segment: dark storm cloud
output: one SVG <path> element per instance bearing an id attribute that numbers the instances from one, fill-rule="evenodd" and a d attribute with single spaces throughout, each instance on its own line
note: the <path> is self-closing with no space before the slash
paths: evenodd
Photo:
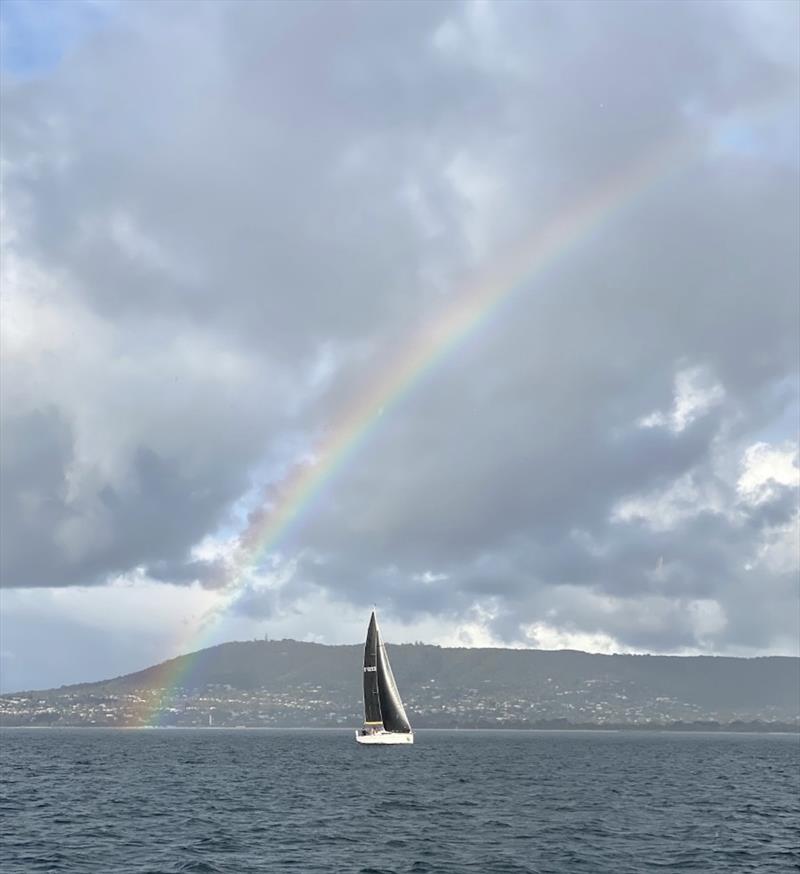
<path id="1" fill-rule="evenodd" d="M 52 550 L 42 549 L 42 533 L 51 530 L 70 517 L 70 510 L 64 502 L 65 474 L 71 455 L 71 436 L 68 426 L 56 410 L 44 408 L 10 420 L 3 420 L 2 487 L 0 491 L 0 517 L 3 521 L 2 549 L 0 553 L 0 565 L 3 581 L 12 579 L 20 585 L 34 584 L 39 580 L 48 580 L 53 574 Z"/>
<path id="2" fill-rule="evenodd" d="M 198 490 L 196 480 L 187 478 L 175 463 L 162 458 L 149 448 L 137 448 L 129 459 L 125 487 L 99 483 L 95 493 L 77 499 L 69 497 L 68 472 L 73 460 L 73 436 L 62 417 L 50 409 L 3 422 L 3 483 L 1 509 L 3 520 L 2 579 L 20 586 L 43 586 L 57 583 L 87 585 L 106 581 L 111 574 L 121 573 L 146 564 L 155 578 L 179 582 L 199 581 L 206 585 L 220 585 L 220 568 L 212 561 L 184 561 L 183 543 L 197 541 L 219 522 L 220 509 L 236 498 L 245 485 L 245 479 L 225 481 L 223 471 L 205 476 L 203 488 Z M 49 531 L 56 535 L 51 538 L 42 535 Z"/>
<path id="3" fill-rule="evenodd" d="M 79 351 L 22 342 L 4 402 L 3 582 L 16 586 L 90 583 L 141 566 L 157 579 L 218 585 L 220 564 L 190 555 L 191 548 L 220 527 L 264 463 L 286 467 L 286 442 L 313 438 L 428 318 L 448 305 L 474 273 L 502 260 L 508 243 L 580 201 L 594 186 L 664 143 L 704 132 L 698 151 L 566 253 L 558 265 L 528 283 L 389 414 L 280 548 L 296 569 L 280 595 L 253 587 L 236 603 L 239 612 L 266 617 L 317 587 L 358 605 L 380 597 L 401 618 L 470 616 L 476 605 L 491 602 L 492 632 L 511 641 L 540 620 L 574 632 L 605 633 L 624 645 L 653 648 L 763 646 L 794 631 L 793 592 L 782 566 L 746 568 L 791 519 L 797 492 L 783 486 L 765 502 L 745 502 L 735 489 L 742 453 L 796 401 L 797 279 L 796 59 L 770 35 L 794 24 L 794 8 L 706 4 L 244 4 L 124 5 L 118 19 L 46 79 L 6 84 L 4 134 L 13 255 L 52 278 L 39 306 L 77 320 Z M 622 503 L 667 494 L 677 481 L 695 489 L 669 522 L 614 515 Z M 680 409 L 680 374 L 694 374 L 695 412 Z M 753 575 L 785 608 L 762 607 Z M 55 367 L 64 377 L 43 385 L 42 377 Z"/>

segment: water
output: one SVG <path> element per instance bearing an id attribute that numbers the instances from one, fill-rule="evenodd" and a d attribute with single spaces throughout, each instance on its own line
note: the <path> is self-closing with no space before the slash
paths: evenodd
<path id="1" fill-rule="evenodd" d="M 349 733 L 324 731 L 237 731 L 215 730 L 126 731 L 85 730 L 7 730 L 0 733 L 0 870 L 5 874 L 40 872 L 164 872 L 226 872 L 353 872 L 357 874 L 476 872 L 536 872 L 555 874 L 648 872 L 796 872 L 800 863 L 800 741 L 787 736 L 488 732 L 420 732 L 413 748 L 361 748 Z"/>

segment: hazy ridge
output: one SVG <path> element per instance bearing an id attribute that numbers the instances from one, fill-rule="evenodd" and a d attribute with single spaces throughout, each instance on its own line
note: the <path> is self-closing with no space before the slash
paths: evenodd
<path id="1" fill-rule="evenodd" d="M 797 723 L 800 712 L 800 659 L 791 657 L 740 658 L 697 656 L 604 655 L 570 651 L 449 648 L 420 644 L 390 645 L 390 655 L 401 692 L 417 726 L 533 726 L 549 722 L 639 725 L 703 721 L 751 721 Z M 331 646 L 291 640 L 228 642 L 120 677 L 32 693 L 7 694 L 0 698 L 0 716 L 5 724 L 137 724 L 147 720 L 148 704 L 169 678 L 179 676 L 179 687 L 165 699 L 161 724 L 340 725 L 359 721 L 361 697 L 361 645 Z"/>

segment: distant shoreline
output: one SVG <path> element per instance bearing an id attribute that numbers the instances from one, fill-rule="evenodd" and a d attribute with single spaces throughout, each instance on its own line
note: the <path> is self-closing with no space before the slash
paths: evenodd
<path id="1" fill-rule="evenodd" d="M 761 735 L 792 737 L 800 737 L 800 728 L 758 729 L 703 728 L 699 729 L 633 726 L 612 728 L 584 726 L 553 728 L 430 728 L 426 727 L 413 729 L 415 733 L 499 733 L 530 734 L 534 733 L 555 734 L 561 733 L 598 734 L 615 734 L 630 733 L 643 734 L 730 735 Z M 352 733 L 356 726 L 343 727 L 335 726 L 124 726 L 58 725 L 0 725 L 0 731 L 87 731 L 142 732 L 321 732 Z"/>
<path id="2" fill-rule="evenodd" d="M 573 651 L 481 649 L 450 649 L 421 644 L 396 646 L 391 650 L 399 686 L 415 728 L 455 730 L 744 732 L 767 733 L 800 733 L 800 658 L 770 657 L 756 658 L 595 655 Z M 363 719 L 359 646 L 326 646 L 289 640 L 224 643 L 130 674 L 93 683 L 0 695 L 0 726 L 143 728 L 153 723 L 163 727 L 305 729 L 327 728 L 353 730 Z"/>

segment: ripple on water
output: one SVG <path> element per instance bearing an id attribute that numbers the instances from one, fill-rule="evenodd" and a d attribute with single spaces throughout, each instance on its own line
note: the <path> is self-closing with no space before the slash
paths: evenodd
<path id="1" fill-rule="evenodd" d="M 527 734 L 419 732 L 415 748 L 365 755 L 347 732 L 204 732 L 22 731 L 4 731 L 0 751 L 2 833 L 0 863 L 2 874 L 67 871 L 77 874 L 165 874 L 200 872 L 228 874 L 341 872 L 347 874 L 628 874 L 652 871 L 716 874 L 797 872 L 799 864 L 797 825 L 800 809 L 800 746 L 797 738 L 780 737 Z"/>

